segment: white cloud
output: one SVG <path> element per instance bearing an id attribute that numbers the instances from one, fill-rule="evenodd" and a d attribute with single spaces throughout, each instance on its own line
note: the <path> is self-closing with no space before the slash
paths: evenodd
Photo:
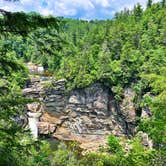
<path id="1" fill-rule="evenodd" d="M 52 10 L 41 8 L 40 11 L 41 14 L 45 16 L 52 15 L 53 15 L 54 11 Z"/>
<path id="2" fill-rule="evenodd" d="M 111 0 L 110 1 L 108 0 L 94 0 L 95 3 L 105 8 L 105 7 L 109 7 L 110 5 Z"/>
<path id="3" fill-rule="evenodd" d="M 101 3 L 102 1 L 102 6 L 105 7 L 109 7 L 110 4 L 109 4 L 108 0 L 102 0 Z"/>
<path id="4" fill-rule="evenodd" d="M 111 18 L 115 12 L 122 10 L 125 8 L 129 8 L 129 9 L 133 8 L 134 4 L 139 3 L 143 5 L 145 8 L 147 1 L 145 0 L 20 0 L 20 2 L 17 2 L 13 3 L 2 0 L 0 0 L 0 8 L 10 11 L 26 11 L 24 12 L 34 11 L 38 12 L 44 15 L 50 15 L 70 17 L 93 19 L 94 18 Z M 160 1 L 158 0 L 154 0 L 154 2 Z"/>

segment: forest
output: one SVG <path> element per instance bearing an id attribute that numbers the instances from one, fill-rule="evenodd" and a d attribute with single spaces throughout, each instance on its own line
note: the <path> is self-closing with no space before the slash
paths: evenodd
<path id="1" fill-rule="evenodd" d="M 166 4 L 165 0 L 157 3 L 153 3 L 149 0 L 145 9 L 139 4 L 135 5 L 132 10 L 125 9 L 115 14 L 114 18 L 109 20 L 92 20 L 88 21 L 59 17 L 45 17 L 33 12 L 27 14 L 23 13 L 10 13 L 0 9 L 1 14 L 0 19 L 0 165 L 5 166 L 78 166 L 164 166 L 166 163 Z M 99 82 L 109 87 L 117 101 L 120 102 L 123 97 L 123 92 L 126 87 L 132 88 L 135 93 L 134 103 L 137 110 L 144 108 L 148 108 L 152 112 L 152 116 L 146 119 L 138 119 L 138 131 L 146 132 L 152 140 L 154 144 L 152 149 L 145 148 L 141 143 L 139 135 L 136 135 L 129 139 L 116 137 L 110 134 L 107 141 L 108 148 L 100 150 L 101 152 L 82 154 L 80 149 L 76 148 L 77 143 L 66 144 L 62 141 L 53 151 L 49 143 L 44 139 L 33 140 L 29 131 L 16 123 L 15 117 L 25 114 L 24 108 L 25 104 L 33 101 L 23 98 L 21 90 L 29 78 L 29 74 L 26 65 L 27 62 L 32 62 L 37 65 L 41 64 L 47 72 L 46 74 L 51 76 L 56 80 L 65 79 L 67 83 L 67 91 L 74 89 L 88 87 L 94 83 Z M 130 150 L 126 152 L 122 141 L 130 145 Z"/>

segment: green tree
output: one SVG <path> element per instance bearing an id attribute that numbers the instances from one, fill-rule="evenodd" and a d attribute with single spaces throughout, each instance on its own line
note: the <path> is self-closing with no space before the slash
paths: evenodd
<path id="1" fill-rule="evenodd" d="M 161 4 L 162 2 L 162 7 L 165 7 L 166 5 L 166 1 L 165 0 L 162 0 Z"/>
<path id="2" fill-rule="evenodd" d="M 147 7 L 151 7 L 152 5 L 153 0 L 152 2 L 152 0 L 148 0 L 147 5 Z"/>
<path id="3" fill-rule="evenodd" d="M 135 6 L 134 7 L 133 13 L 136 20 L 137 21 L 140 19 L 143 13 L 143 11 L 142 7 L 139 3 Z"/>
<path id="4" fill-rule="evenodd" d="M 61 143 L 60 145 L 59 143 L 58 150 L 54 152 L 53 157 L 53 165 L 64 166 L 75 166 L 79 165 L 79 160 L 77 160 L 76 155 L 72 151 L 67 149 L 67 146 L 63 143 Z"/>

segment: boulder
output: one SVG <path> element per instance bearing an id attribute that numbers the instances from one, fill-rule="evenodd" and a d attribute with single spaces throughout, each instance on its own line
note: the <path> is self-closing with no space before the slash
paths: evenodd
<path id="1" fill-rule="evenodd" d="M 153 148 L 153 141 L 150 139 L 149 138 L 148 134 L 141 131 L 137 134 L 141 136 L 141 140 L 143 145 L 148 148 L 151 149 Z"/>
<path id="2" fill-rule="evenodd" d="M 69 103 L 72 104 L 81 104 L 81 103 L 77 97 L 78 96 L 72 95 L 69 99 Z"/>
<path id="3" fill-rule="evenodd" d="M 26 105 L 26 109 L 32 112 L 43 112 L 44 110 L 43 105 L 42 104 L 37 102 L 34 102 Z"/>
<path id="4" fill-rule="evenodd" d="M 38 122 L 38 130 L 39 134 L 47 135 L 55 132 L 56 128 L 56 124 L 50 124 L 50 122 Z"/>

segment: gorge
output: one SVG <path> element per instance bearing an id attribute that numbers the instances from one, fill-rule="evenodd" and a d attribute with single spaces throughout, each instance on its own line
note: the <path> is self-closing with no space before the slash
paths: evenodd
<path id="1" fill-rule="evenodd" d="M 134 93 L 131 88 L 126 88 L 124 91 L 123 98 L 121 102 L 119 102 L 114 98 L 113 94 L 109 89 L 101 83 L 96 83 L 86 88 L 78 89 L 71 90 L 70 92 L 66 92 L 66 80 L 60 80 L 56 81 L 50 78 L 44 79 L 42 77 L 33 75 L 29 83 L 23 91 L 24 96 L 39 101 L 27 105 L 27 110 L 37 114 L 42 114 L 38 123 L 39 135 L 49 135 L 60 140 L 66 140 L 77 141 L 81 143 L 81 147 L 87 149 L 91 148 L 92 145 L 94 149 L 106 145 L 106 139 L 111 132 L 114 136 L 130 138 L 136 134 L 137 116 L 143 116 L 143 114 L 146 114 L 146 110 L 142 112 L 142 115 L 138 115 L 133 102 L 134 98 Z"/>
<path id="2" fill-rule="evenodd" d="M 106 20 L 84 20 L 60 17 L 48 16 L 44 16 L 37 13 L 11 12 L 0 9 L 1 16 L 0 21 L 1 36 L 0 43 L 0 166 L 97 166 L 164 166 L 166 162 L 166 45 L 166 0 L 154 3 L 149 0 L 146 7 L 136 3 L 133 8 L 117 11 L 113 18 Z M 116 1 L 123 6 L 126 2 L 122 3 Z M 16 5 L 21 2 L 14 2 Z M 98 0 L 88 0 L 92 2 Z"/>

